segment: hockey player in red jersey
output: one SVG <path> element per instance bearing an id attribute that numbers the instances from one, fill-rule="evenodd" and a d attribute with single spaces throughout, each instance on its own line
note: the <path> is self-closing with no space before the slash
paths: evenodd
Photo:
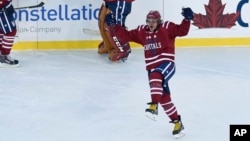
<path id="1" fill-rule="evenodd" d="M 14 9 L 12 4 L 12 0 L 1 0 L 0 3 L 0 67 L 11 67 L 18 66 L 19 63 L 18 60 L 14 59 L 10 57 L 10 54 L 13 44 L 16 33 L 16 26 L 13 14 L 14 14 Z"/>
<path id="2" fill-rule="evenodd" d="M 103 41 L 99 44 L 98 48 L 98 52 L 99 54 L 103 54 L 107 53 L 109 54 L 109 58 L 111 61 L 126 60 L 130 53 L 131 52 L 129 44 L 127 44 L 124 46 L 122 46 L 122 50 L 123 48 L 122 52 L 117 45 L 112 42 L 112 37 L 109 36 L 111 31 L 106 28 L 104 22 L 105 16 L 110 12 L 111 12 L 115 15 L 116 23 L 120 25 L 125 27 L 125 23 L 127 16 L 131 11 L 132 6 L 132 2 L 135 0 L 104 0 L 105 4 L 100 8 L 99 18 L 99 22 L 98 23 L 101 35 L 103 39 Z"/>
<path id="3" fill-rule="evenodd" d="M 184 135 L 181 131 L 185 129 L 181 121 L 181 116 L 178 114 L 177 109 L 171 99 L 171 95 L 169 87 L 169 81 L 175 72 L 175 41 L 176 37 L 180 36 L 184 36 L 188 34 L 190 26 L 190 22 L 193 18 L 194 14 L 191 8 L 182 8 L 182 14 L 184 18 L 180 24 L 176 24 L 172 22 L 167 21 L 163 22 L 161 19 L 161 14 L 157 11 L 151 11 L 147 14 L 146 19 L 146 25 L 141 25 L 134 29 L 129 31 L 125 28 L 115 23 L 115 17 L 111 14 L 107 15 L 105 20 L 108 25 L 115 30 L 116 35 L 118 39 L 135 42 L 141 44 L 144 48 L 144 52 L 146 67 L 148 74 L 150 90 L 151 98 L 151 102 L 148 103 L 149 107 L 146 111 L 147 116 L 154 120 L 158 112 L 158 104 L 160 104 L 169 118 L 172 120 L 169 122 L 174 124 L 174 128 L 172 134 L 178 138 L 180 135 Z"/>

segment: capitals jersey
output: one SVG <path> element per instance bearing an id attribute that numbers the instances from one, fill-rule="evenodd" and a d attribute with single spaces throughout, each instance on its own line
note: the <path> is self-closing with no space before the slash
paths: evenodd
<path id="1" fill-rule="evenodd" d="M 150 70 L 154 68 L 167 61 L 171 61 L 174 62 L 175 58 L 175 38 L 178 36 L 184 36 L 188 34 L 190 26 L 190 21 L 185 20 L 183 19 L 180 25 L 167 21 L 160 24 L 157 30 L 153 32 L 150 32 L 148 25 L 141 25 L 139 26 L 135 29 L 128 31 L 124 28 L 117 25 L 116 26 L 116 32 L 118 37 L 124 40 L 132 41 L 141 44 L 144 48 L 144 52 L 146 67 L 147 70 Z"/>

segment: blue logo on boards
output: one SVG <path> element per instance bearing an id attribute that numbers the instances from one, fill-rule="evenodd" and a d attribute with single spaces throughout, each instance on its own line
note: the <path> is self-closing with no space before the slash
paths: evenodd
<path id="1" fill-rule="evenodd" d="M 238 5 L 236 11 L 237 11 L 241 12 L 244 5 L 248 3 L 250 1 L 248 0 L 241 0 Z M 249 26 L 248 23 L 245 22 L 241 16 L 241 13 L 239 17 L 238 16 L 238 21 L 239 25 L 241 25 L 243 27 L 248 27 Z"/>
<path id="2" fill-rule="evenodd" d="M 47 9 L 46 7 L 42 7 L 37 9 L 33 9 L 27 10 L 29 9 L 16 10 L 14 16 L 17 21 L 61 21 L 80 21 L 85 20 L 83 21 L 92 20 L 97 20 L 98 18 L 99 8 L 93 8 L 91 3 L 88 6 L 84 5 L 79 9 L 80 8 L 73 8 L 66 4 L 64 5 L 58 5 L 58 7 L 54 9 Z"/>

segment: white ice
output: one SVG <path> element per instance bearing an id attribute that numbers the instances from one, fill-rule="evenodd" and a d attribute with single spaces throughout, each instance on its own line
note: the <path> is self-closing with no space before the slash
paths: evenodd
<path id="1" fill-rule="evenodd" d="M 55 51 L 13 51 L 11 56 L 20 60 L 20 68 L 0 68 L 0 141 L 171 141 L 176 140 L 171 134 L 173 126 L 166 115 L 160 107 L 157 121 L 153 121 L 146 118 L 145 113 L 146 103 L 150 101 L 149 89 L 145 67 L 143 53 L 143 49 L 133 49 L 129 59 L 125 62 L 113 63 L 109 62 L 106 55 L 98 55 L 95 49 L 91 50 Z M 227 47 L 215 48 L 211 47 L 209 48 L 176 48 L 176 61 L 177 69 L 175 74 L 169 82 L 172 94 L 172 99 L 176 106 L 184 124 L 186 136 L 177 140 L 182 141 L 229 141 L 229 124 L 249 124 L 250 120 L 249 101 L 250 97 L 249 93 L 250 75 L 250 47 Z"/>

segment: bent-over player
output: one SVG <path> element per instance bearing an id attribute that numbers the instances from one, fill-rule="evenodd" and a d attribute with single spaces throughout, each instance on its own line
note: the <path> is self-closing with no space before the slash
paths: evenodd
<path id="1" fill-rule="evenodd" d="M 100 54 L 104 54 L 108 53 L 109 55 L 109 59 L 112 61 L 116 61 L 120 60 L 125 61 L 131 52 L 129 43 L 123 44 L 119 42 L 114 42 L 112 37 L 110 37 L 110 32 L 113 32 L 108 28 L 107 28 L 104 21 L 107 14 L 109 14 L 111 12 L 115 15 L 116 23 L 124 27 L 125 27 L 125 23 L 127 16 L 131 11 L 132 6 L 132 2 L 135 0 L 104 0 L 105 4 L 102 4 L 101 8 L 100 8 L 98 25 L 99 27 L 100 33 L 103 39 L 103 41 L 99 44 L 98 49 L 98 53 Z"/>

